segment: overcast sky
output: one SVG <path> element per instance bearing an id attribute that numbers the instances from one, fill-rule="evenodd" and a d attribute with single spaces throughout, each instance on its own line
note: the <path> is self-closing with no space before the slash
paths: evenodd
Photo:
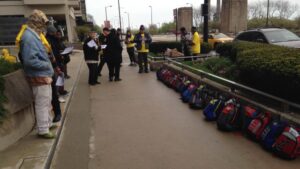
<path id="1" fill-rule="evenodd" d="M 129 12 L 130 18 L 131 27 L 137 28 L 140 24 L 149 25 L 151 21 L 151 14 L 149 5 L 153 5 L 153 21 L 155 24 L 159 24 L 172 21 L 173 17 L 173 9 L 180 7 L 187 6 L 191 6 L 186 4 L 188 3 L 193 4 L 193 6 L 201 6 L 199 5 L 205 1 L 203 0 L 120 0 L 121 12 L 125 28 L 128 26 L 128 16 L 123 12 Z M 107 9 L 108 16 L 108 20 L 110 20 L 112 25 L 118 25 L 118 0 L 86 0 L 87 6 L 87 12 L 93 15 L 95 20 L 98 25 L 102 25 L 105 19 L 105 6 L 113 5 L 113 7 Z M 298 3 L 300 4 L 299 0 L 288 0 L 294 3 Z M 212 5 L 216 5 L 216 0 L 211 0 Z M 254 2 L 260 0 L 248 0 L 249 3 Z"/>

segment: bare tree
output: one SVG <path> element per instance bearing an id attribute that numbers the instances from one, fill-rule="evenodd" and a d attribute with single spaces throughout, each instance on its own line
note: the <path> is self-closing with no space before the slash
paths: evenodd
<path id="1" fill-rule="evenodd" d="M 201 7 L 196 7 L 198 8 L 194 8 L 193 11 L 193 18 L 194 22 L 193 20 L 194 26 L 199 27 L 200 27 L 200 26 L 202 22 L 202 14 Z"/>

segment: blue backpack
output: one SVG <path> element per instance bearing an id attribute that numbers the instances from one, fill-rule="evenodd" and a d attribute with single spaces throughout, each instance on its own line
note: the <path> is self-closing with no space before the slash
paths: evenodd
<path id="1" fill-rule="evenodd" d="M 286 122 L 278 121 L 273 121 L 265 128 L 261 136 L 261 143 L 264 148 L 270 151 L 273 149 L 273 146 L 276 141 L 277 138 L 282 134 L 284 130 L 288 125 Z"/>
<path id="2" fill-rule="evenodd" d="M 192 109 L 203 109 L 205 107 L 205 103 L 202 97 L 202 94 L 204 86 L 201 85 L 192 95 L 191 100 L 190 98 L 189 104 Z"/>
<path id="3" fill-rule="evenodd" d="M 196 90 L 197 88 L 195 84 L 190 84 L 187 89 L 183 92 L 181 96 L 182 96 L 181 98 L 183 102 L 188 103 L 191 99 L 193 94 Z"/>
<path id="4" fill-rule="evenodd" d="M 222 99 L 212 99 L 208 105 L 204 110 L 203 113 L 205 117 L 205 119 L 209 121 L 213 121 L 217 120 L 218 117 L 224 107 L 225 103 Z"/>

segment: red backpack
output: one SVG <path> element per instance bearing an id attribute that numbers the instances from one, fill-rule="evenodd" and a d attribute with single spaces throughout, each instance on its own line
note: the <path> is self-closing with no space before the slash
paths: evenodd
<path id="1" fill-rule="evenodd" d="M 253 119 L 250 123 L 247 128 L 247 132 L 250 137 L 251 138 L 256 141 L 259 141 L 263 132 L 266 127 L 271 121 L 271 113 L 267 112 L 263 114 L 261 114 L 257 117 Z"/>
<path id="2" fill-rule="evenodd" d="M 297 158 L 299 155 L 300 157 L 300 130 L 298 129 L 296 129 L 290 126 L 286 127 L 282 134 L 279 136 L 273 146 L 273 147 L 275 154 L 282 158 L 291 160 Z"/>

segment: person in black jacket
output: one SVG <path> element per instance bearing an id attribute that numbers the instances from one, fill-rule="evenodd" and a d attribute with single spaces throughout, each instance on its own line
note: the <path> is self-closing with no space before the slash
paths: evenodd
<path id="1" fill-rule="evenodd" d="M 53 80 L 51 84 L 52 90 L 52 98 L 51 103 L 53 108 L 54 116 L 55 114 L 53 121 L 55 123 L 60 121 L 61 119 L 61 109 L 59 100 L 59 96 L 58 91 L 56 85 L 56 81 L 58 76 L 62 75 L 63 73 L 60 68 L 61 64 L 60 52 L 59 51 L 57 38 L 55 36 L 57 30 L 54 26 L 50 25 L 47 29 L 47 33 L 46 37 L 51 46 L 52 52 L 52 53 L 48 54 L 51 56 L 50 59 L 55 73 L 53 77 L 52 78 Z"/>
<path id="2" fill-rule="evenodd" d="M 98 66 L 99 56 L 99 52 L 101 49 L 101 47 L 99 47 L 99 43 L 96 37 L 96 32 L 91 32 L 90 31 L 89 36 L 85 41 L 83 46 L 84 56 L 86 62 L 89 69 L 89 78 L 88 83 L 93 86 L 97 84 L 99 84 L 101 83 L 97 81 L 98 77 Z"/>
<path id="3" fill-rule="evenodd" d="M 138 57 L 139 69 L 139 73 L 143 73 L 143 69 L 145 73 L 148 73 L 148 56 L 150 43 L 152 42 L 152 38 L 151 38 L 150 34 L 145 32 L 145 28 L 142 24 L 140 27 L 140 32 L 137 34 L 136 34 L 134 39 L 134 43 L 136 43 L 136 47 L 138 52 Z"/>
<path id="4" fill-rule="evenodd" d="M 121 54 L 123 49 L 119 38 L 115 29 L 112 29 L 108 37 L 107 42 L 107 46 L 105 50 L 104 51 L 104 55 L 109 68 L 109 80 L 112 81 L 113 81 L 113 77 L 115 81 L 121 81 L 120 76 L 120 70 L 122 59 L 122 54 Z"/>
<path id="5" fill-rule="evenodd" d="M 106 26 L 104 29 L 103 27 L 103 32 L 100 36 L 99 39 L 100 45 L 107 45 L 107 38 L 110 32 L 110 31 Z M 98 66 L 98 75 L 101 76 L 101 74 L 103 67 L 105 64 L 106 63 L 103 52 L 100 55 L 100 62 Z"/>

